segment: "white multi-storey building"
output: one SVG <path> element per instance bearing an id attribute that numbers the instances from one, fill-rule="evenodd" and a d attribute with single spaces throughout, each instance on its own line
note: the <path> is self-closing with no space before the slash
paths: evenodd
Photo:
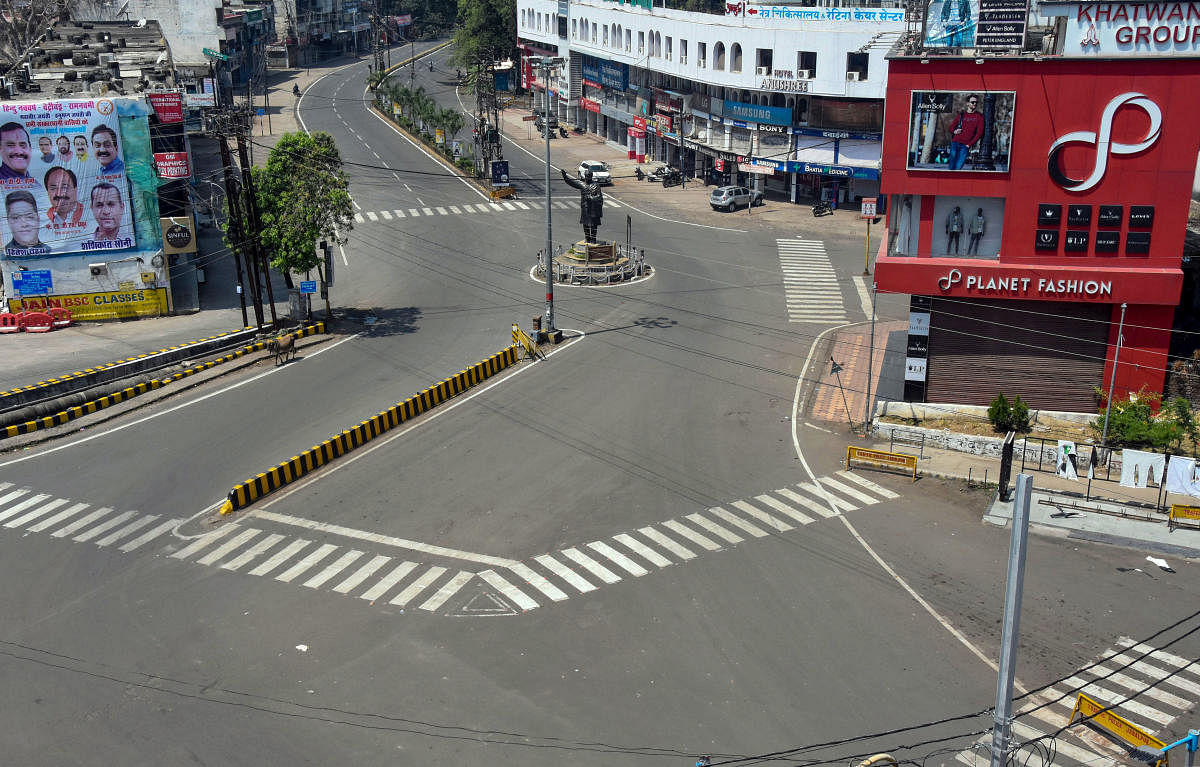
<path id="1" fill-rule="evenodd" d="M 904 29 L 902 0 L 806 0 L 804 4 L 763 4 L 726 0 L 726 15 L 655 8 L 646 0 L 517 0 L 518 47 L 530 55 L 559 55 L 570 61 L 550 83 L 551 105 L 562 120 L 602 136 L 634 158 L 671 163 L 717 183 L 744 183 L 788 196 L 793 202 L 820 194 L 846 200 L 877 195 L 887 66 L 884 55 Z M 543 92 L 538 72 L 527 63 L 522 66 L 522 85 Z"/>

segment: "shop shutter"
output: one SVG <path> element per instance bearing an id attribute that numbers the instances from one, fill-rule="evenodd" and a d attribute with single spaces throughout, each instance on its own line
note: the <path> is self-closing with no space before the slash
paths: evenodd
<path id="1" fill-rule="evenodd" d="M 987 405 L 1001 392 L 1011 400 L 1018 395 L 1032 408 L 1094 413 L 1098 406 L 1094 388 L 1102 386 L 1111 318 L 1111 305 L 1017 301 L 962 301 L 933 298 L 930 325 L 926 402 Z"/>

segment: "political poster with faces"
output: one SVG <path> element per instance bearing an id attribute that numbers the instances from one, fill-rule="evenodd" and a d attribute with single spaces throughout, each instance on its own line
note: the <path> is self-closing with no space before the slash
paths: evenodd
<path id="1" fill-rule="evenodd" d="M 133 247 L 136 241 L 117 116 L 112 100 L 102 98 L 0 103 L 0 233 L 5 259 L 34 258 L 81 252 L 117 250 Z"/>

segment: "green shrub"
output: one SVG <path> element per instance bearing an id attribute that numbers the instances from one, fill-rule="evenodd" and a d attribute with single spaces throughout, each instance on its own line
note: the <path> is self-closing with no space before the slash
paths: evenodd
<path id="1" fill-rule="evenodd" d="M 988 418 L 995 430 L 999 432 L 1015 431 L 1020 432 L 1028 432 L 1030 428 L 1030 414 L 1028 406 L 1018 395 L 1011 404 L 1002 392 L 991 403 L 988 409 Z"/>

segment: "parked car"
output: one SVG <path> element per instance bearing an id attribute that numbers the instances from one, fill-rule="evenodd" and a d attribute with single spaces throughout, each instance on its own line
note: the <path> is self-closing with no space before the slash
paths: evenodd
<path id="1" fill-rule="evenodd" d="M 586 172 L 590 172 L 592 181 L 600 185 L 612 185 L 612 179 L 610 167 L 606 163 L 599 161 L 588 161 L 584 160 L 578 167 L 578 174 L 580 178 L 584 177 Z"/>
<path id="2" fill-rule="evenodd" d="M 758 191 L 752 191 L 745 187 L 733 186 L 724 186 L 713 190 L 710 196 L 710 204 L 713 209 L 723 209 L 727 211 L 731 211 L 739 206 L 759 205 L 763 204 L 763 194 Z"/>

